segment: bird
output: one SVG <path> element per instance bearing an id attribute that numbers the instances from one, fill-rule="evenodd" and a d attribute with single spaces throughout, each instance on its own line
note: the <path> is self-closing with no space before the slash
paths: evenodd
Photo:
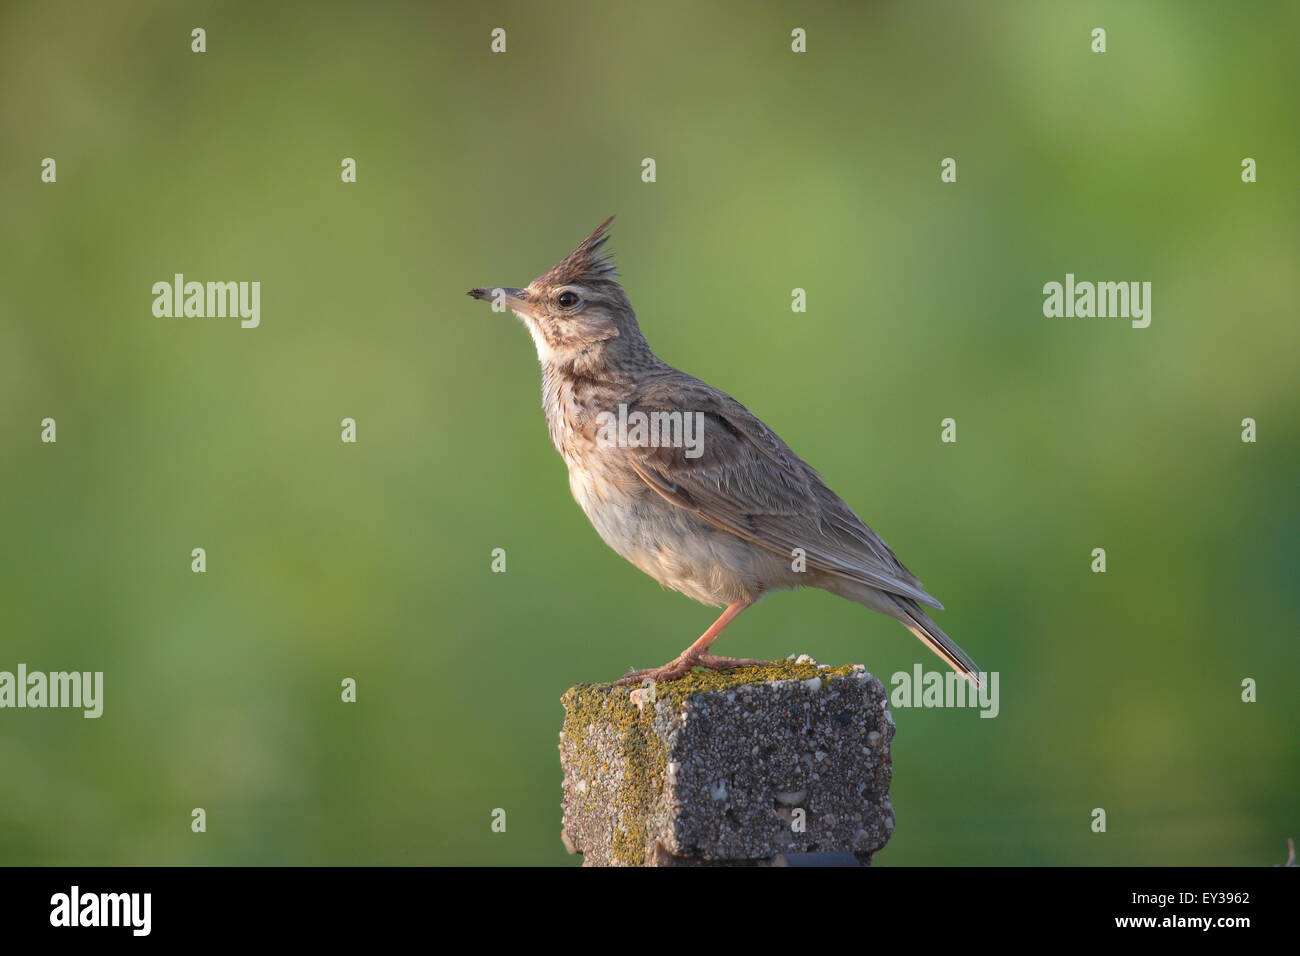
<path id="1" fill-rule="evenodd" d="M 742 612 L 773 591 L 815 586 L 894 618 L 978 690 L 984 675 L 973 661 L 921 608 L 944 609 L 883 541 L 773 430 L 730 395 L 661 361 L 649 346 L 606 246 L 612 215 L 563 259 L 525 287 L 482 287 L 466 294 L 514 313 L 531 334 L 541 367 L 543 408 L 552 442 L 567 465 L 571 493 L 607 546 L 661 584 L 708 606 L 725 608 L 714 623 L 672 661 L 659 667 L 629 671 L 616 684 L 677 681 L 697 666 L 722 671 L 766 662 L 713 655 L 710 650 L 717 637 Z"/>

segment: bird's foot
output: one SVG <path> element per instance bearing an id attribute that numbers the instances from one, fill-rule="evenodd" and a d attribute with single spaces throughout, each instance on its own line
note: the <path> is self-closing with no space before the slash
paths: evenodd
<path id="1" fill-rule="evenodd" d="M 632 671 L 615 682 L 616 686 L 640 685 L 647 681 L 658 683 L 672 682 L 686 676 L 694 666 L 698 666 L 718 671 L 724 671 L 746 666 L 763 665 L 771 663 L 763 660 L 724 657 L 705 653 L 693 655 L 682 655 L 662 667 Z"/>
<path id="2" fill-rule="evenodd" d="M 774 662 L 755 659 L 735 658 L 708 654 L 703 654 L 695 661 L 696 665 L 719 671 L 725 671 L 747 666 L 767 666 Z"/>
<path id="3" fill-rule="evenodd" d="M 678 658 L 661 667 L 644 669 L 631 671 L 615 682 L 615 686 L 623 686 L 640 685 L 648 681 L 656 683 L 662 683 L 674 681 L 686 675 L 694 665 L 693 661 L 684 657 Z"/>

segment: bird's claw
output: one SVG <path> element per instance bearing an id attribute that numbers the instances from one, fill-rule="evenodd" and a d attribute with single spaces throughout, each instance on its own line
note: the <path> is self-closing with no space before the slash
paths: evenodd
<path id="1" fill-rule="evenodd" d="M 665 683 L 679 679 L 689 672 L 694 663 L 679 657 L 673 661 L 658 668 L 651 668 L 631 671 L 615 682 L 615 686 L 625 686 L 640 685 L 647 681 L 658 683 Z"/>
<path id="2" fill-rule="evenodd" d="M 748 666 L 759 666 L 771 663 L 763 660 L 725 657 L 705 653 L 689 656 L 680 656 L 667 664 L 660 667 L 632 671 L 615 682 L 615 686 L 625 686 L 640 685 L 648 680 L 657 683 L 665 683 L 677 680 L 687 675 L 693 667 L 699 666 L 718 671 L 725 671 Z"/>
<path id="3" fill-rule="evenodd" d="M 773 662 L 756 659 L 735 658 L 708 654 L 703 654 L 695 662 L 696 666 L 701 666 L 718 671 L 725 671 L 748 666 L 766 666 Z"/>

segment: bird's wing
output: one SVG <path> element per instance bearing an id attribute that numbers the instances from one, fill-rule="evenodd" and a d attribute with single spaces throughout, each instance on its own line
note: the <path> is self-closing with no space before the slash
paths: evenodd
<path id="1" fill-rule="evenodd" d="M 688 448 L 631 446 L 619 448 L 639 478 L 668 502 L 693 513 L 714 526 L 790 559 L 795 548 L 803 548 L 808 567 L 838 575 L 935 607 L 942 607 L 874 532 L 775 433 L 733 398 L 684 374 L 669 381 L 654 381 L 638 388 L 628 401 L 628 411 L 703 414 L 703 434 L 698 457 L 687 457 Z"/>

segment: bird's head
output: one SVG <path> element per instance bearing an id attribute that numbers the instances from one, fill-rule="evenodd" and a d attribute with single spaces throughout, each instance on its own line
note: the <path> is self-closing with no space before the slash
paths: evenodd
<path id="1" fill-rule="evenodd" d="M 533 337 L 542 364 L 595 367 L 640 353 L 646 347 L 628 298 L 617 280 L 612 258 L 600 251 L 607 239 L 612 215 L 565 258 L 524 288 L 495 287 L 472 289 L 467 295 L 493 303 L 502 311 L 509 309 L 524 321 Z"/>

